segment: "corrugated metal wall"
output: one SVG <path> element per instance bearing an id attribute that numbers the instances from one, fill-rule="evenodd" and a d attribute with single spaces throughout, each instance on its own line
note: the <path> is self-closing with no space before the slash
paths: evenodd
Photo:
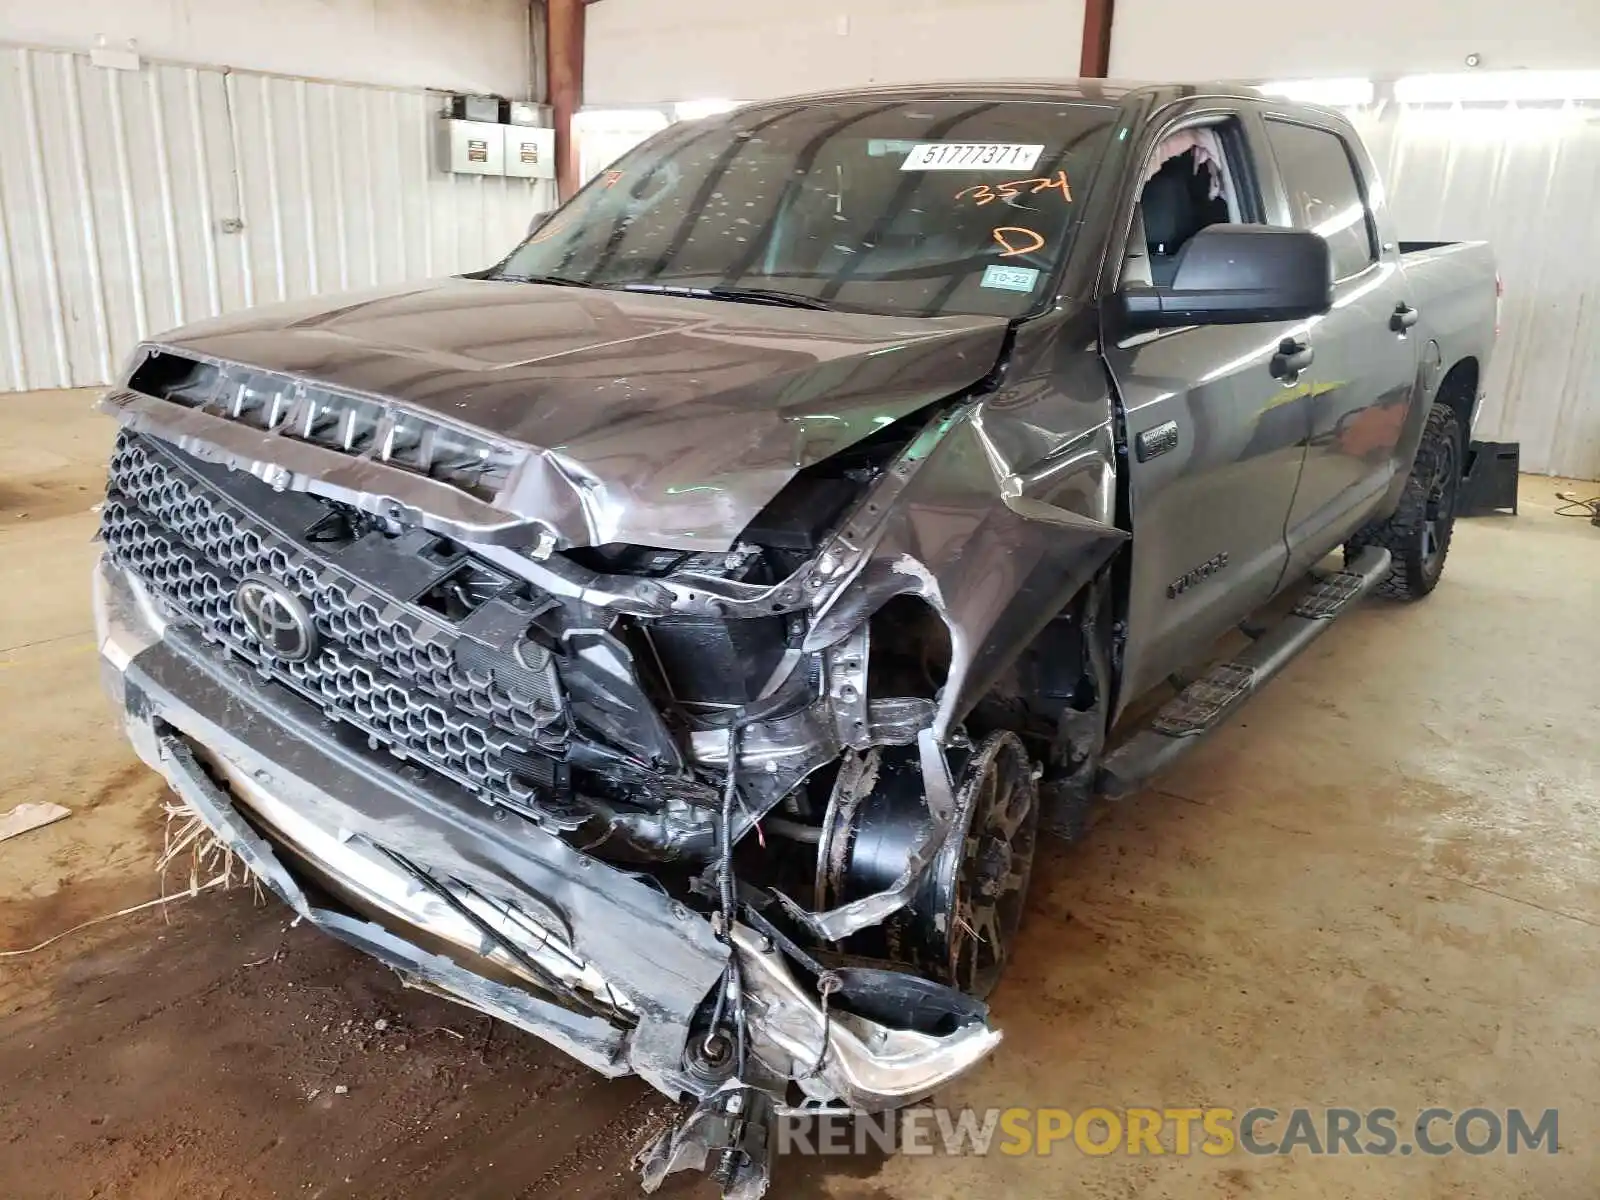
<path id="1" fill-rule="evenodd" d="M 149 64 L 136 72 L 98 69 L 82 55 L 0 46 L 0 290 L 0 391 L 102 384 L 140 337 L 206 316 L 281 299 L 475 269 L 497 260 L 525 231 L 532 216 L 554 205 L 553 185 L 522 180 L 452 176 L 435 170 L 434 122 L 443 98 L 434 94 L 204 68 Z"/>
<path id="2" fill-rule="evenodd" d="M 1399 236 L 1415 240 L 1486 239 L 1493 244 L 1506 289 L 1502 327 L 1477 432 L 1483 439 L 1521 442 L 1523 470 L 1591 479 L 1600 478 L 1600 215 L 1600 103 L 1573 101 L 1539 104 L 1401 105 L 1391 100 L 1351 113 L 1383 173 Z"/>

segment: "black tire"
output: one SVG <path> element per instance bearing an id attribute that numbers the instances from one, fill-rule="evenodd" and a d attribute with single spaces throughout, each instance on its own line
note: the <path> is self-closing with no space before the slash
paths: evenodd
<path id="1" fill-rule="evenodd" d="M 1368 546 L 1381 546 L 1391 551 L 1392 563 L 1388 577 L 1375 588 L 1378 594 L 1397 600 L 1416 600 L 1430 594 L 1440 580 L 1451 541 L 1462 472 L 1461 432 L 1455 413 L 1447 404 L 1435 403 L 1430 409 L 1413 467 L 1395 512 L 1385 520 L 1370 523 L 1355 534 L 1344 548 L 1347 562 Z"/>

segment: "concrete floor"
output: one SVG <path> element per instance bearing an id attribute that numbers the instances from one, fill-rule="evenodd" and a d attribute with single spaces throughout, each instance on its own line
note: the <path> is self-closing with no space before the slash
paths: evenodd
<path id="1" fill-rule="evenodd" d="M 1552 515 L 1558 481 L 1525 478 L 1522 516 L 1462 523 L 1439 592 L 1416 607 L 1370 602 L 1341 622 L 1232 724 L 1145 794 L 1107 813 L 1081 844 L 1044 847 L 1016 963 L 993 1003 L 1007 1039 L 993 1060 L 938 1100 L 981 1107 L 1273 1106 L 1560 1108 L 1561 1153 L 1498 1157 L 1107 1157 L 869 1158 L 781 1166 L 773 1194 L 854 1197 L 1524 1197 L 1593 1199 L 1600 1160 L 1600 735 L 1600 529 Z M 659 1107 L 636 1085 L 571 1080 L 534 1041 L 503 1031 L 496 1050 L 458 1041 L 475 1017 L 399 990 L 363 961 L 304 929 L 286 931 L 279 907 L 217 894 L 78 934 L 41 953 L 0 963 L 0 1192 L 6 1196 L 385 1196 L 634 1195 L 624 1158 Z M 98 477 L 111 432 L 81 392 L 0 398 L 0 721 L 0 804 L 53 799 L 74 809 L 72 819 L 0 845 L 0 949 L 32 942 L 84 918 L 154 895 L 161 788 L 123 746 L 99 698 L 86 595 Z M 382 1038 L 336 1047 L 339 1014 L 383 1012 L 414 1034 L 403 1054 L 382 1059 Z M 326 1056 L 358 1080 L 343 1114 L 306 1094 L 309 1078 L 332 1080 Z M 322 1020 L 317 1059 L 286 1032 Z"/>

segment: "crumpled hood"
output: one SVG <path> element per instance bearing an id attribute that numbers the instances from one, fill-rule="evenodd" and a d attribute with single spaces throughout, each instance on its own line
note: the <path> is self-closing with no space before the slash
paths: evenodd
<path id="1" fill-rule="evenodd" d="M 192 325 L 157 340 L 166 346 L 376 397 L 526 446 L 532 452 L 496 501 L 497 507 L 548 525 L 568 544 L 636 543 L 695 549 L 724 549 L 795 474 L 910 412 L 975 384 L 996 366 L 1008 323 L 992 317 L 896 318 L 622 292 L 463 279 L 452 279 L 253 310 Z"/>

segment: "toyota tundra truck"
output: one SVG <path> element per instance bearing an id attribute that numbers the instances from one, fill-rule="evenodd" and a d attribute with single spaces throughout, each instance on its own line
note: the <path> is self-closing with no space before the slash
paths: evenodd
<path id="1" fill-rule="evenodd" d="M 684 1119 L 640 1154 L 646 1188 L 680 1167 L 705 1167 L 732 1196 L 761 1194 L 775 1113 L 880 1110 L 917 1101 L 986 1057 L 1001 1040 L 984 1002 L 1011 958 L 1040 833 L 1077 834 L 1098 798 L 1126 796 L 1193 746 L 1369 591 L 1417 601 L 1438 585 L 1497 318 L 1497 281 L 1486 245 L 1398 242 L 1368 155 L 1345 116 L 1232 85 L 1115 86 L 1085 82 L 899 87 L 765 102 L 661 132 L 598 175 L 496 266 L 470 275 L 249 310 L 187 326 L 139 347 L 102 406 L 118 420 L 94 580 L 104 678 L 138 753 L 233 852 L 302 917 L 425 986 L 536 1035 L 607 1076 L 636 1074 L 684 1104 Z"/>

